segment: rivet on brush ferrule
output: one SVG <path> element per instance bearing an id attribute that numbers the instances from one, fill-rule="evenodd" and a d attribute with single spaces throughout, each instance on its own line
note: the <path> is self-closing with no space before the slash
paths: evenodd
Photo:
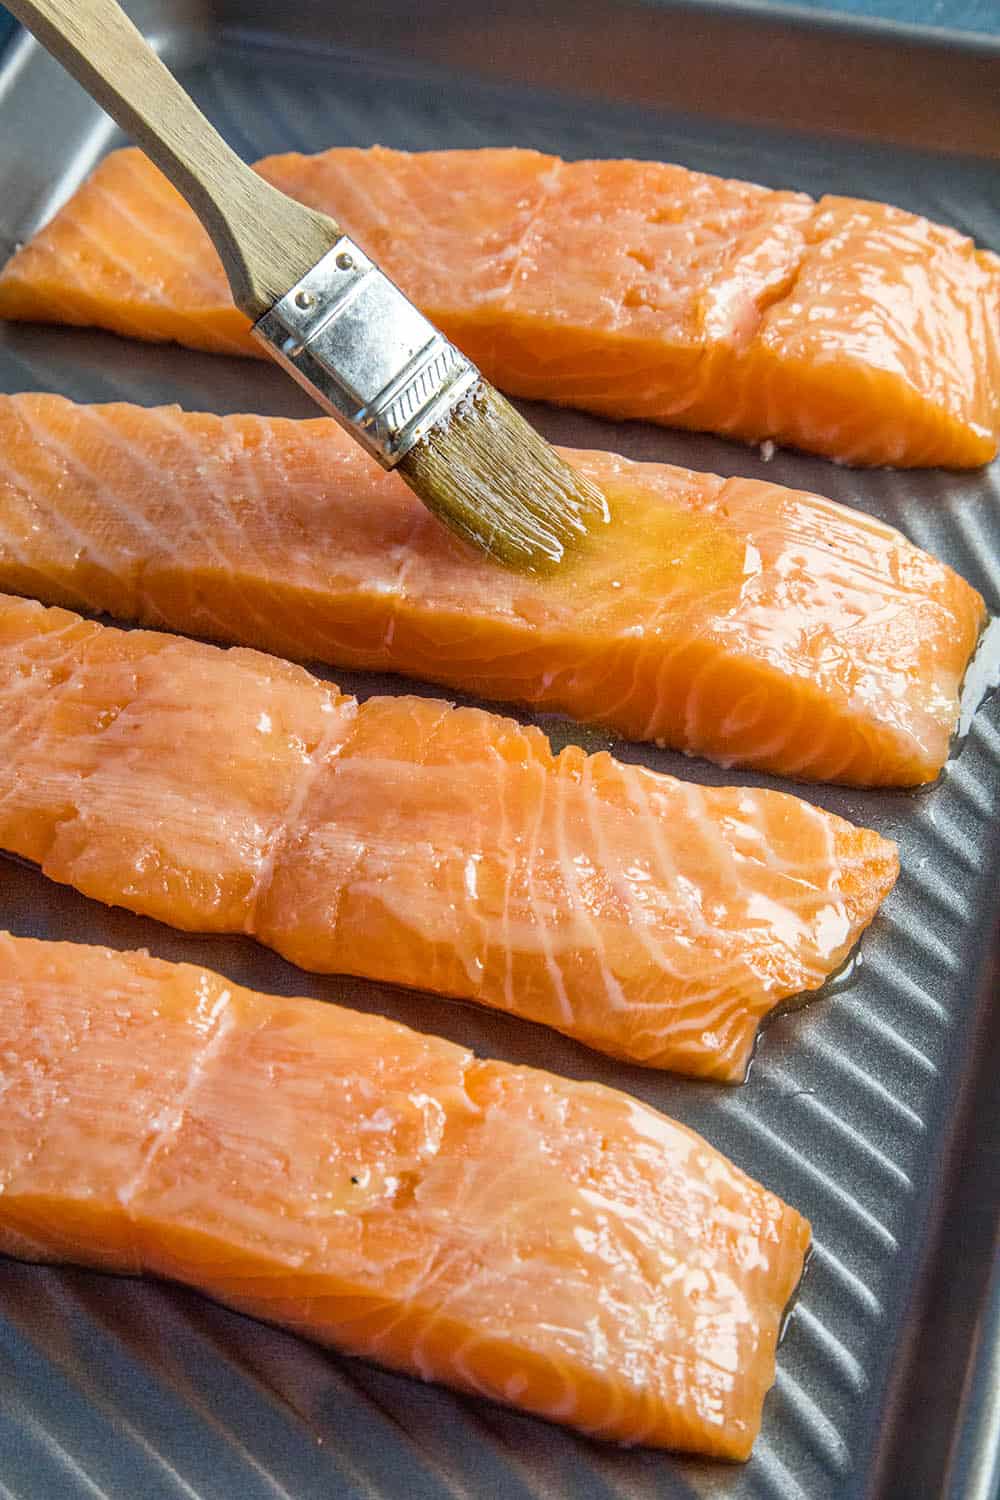
<path id="1" fill-rule="evenodd" d="M 476 385 L 480 378 L 477 368 L 440 333 L 346 235 L 254 325 L 253 333 L 279 363 L 386 468 L 391 468 Z"/>

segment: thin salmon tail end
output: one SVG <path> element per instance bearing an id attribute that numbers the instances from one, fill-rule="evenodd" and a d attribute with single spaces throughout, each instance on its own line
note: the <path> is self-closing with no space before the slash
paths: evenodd
<path id="1" fill-rule="evenodd" d="M 249 322 L 233 305 L 228 280 L 209 237 L 179 193 L 139 149 L 127 147 L 106 156 L 80 188 L 29 242 L 17 250 L 0 273 L 0 319 L 103 328 L 125 337 L 153 343 L 171 342 L 213 353 L 263 357 L 263 351 L 249 335 Z"/>
<path id="2" fill-rule="evenodd" d="M 759 1403 L 762 1424 L 766 1411 L 766 1401 L 776 1379 L 778 1349 L 794 1313 L 808 1268 L 814 1242 L 811 1222 L 779 1197 L 780 1213 L 776 1226 L 775 1257 L 773 1268 L 773 1305 L 777 1310 L 777 1321 L 770 1332 L 773 1339 L 770 1374 L 760 1388 Z M 751 1457 L 748 1446 L 743 1459 Z"/>
<path id="3" fill-rule="evenodd" d="M 809 1221 L 775 1194 L 767 1193 L 772 1211 L 773 1236 L 771 1243 L 773 1254 L 762 1274 L 767 1290 L 766 1299 L 772 1315 L 760 1326 L 757 1359 L 748 1369 L 742 1404 L 744 1420 L 729 1425 L 714 1456 L 737 1465 L 748 1461 L 767 1414 L 767 1400 L 775 1385 L 778 1349 L 794 1310 L 806 1274 L 813 1243 L 812 1227 Z"/>
<path id="4" fill-rule="evenodd" d="M 838 819 L 838 826 L 835 830 L 838 860 L 841 870 L 839 886 L 856 939 L 869 924 L 897 881 L 900 870 L 899 852 L 896 844 L 870 829 L 855 827 Z"/>

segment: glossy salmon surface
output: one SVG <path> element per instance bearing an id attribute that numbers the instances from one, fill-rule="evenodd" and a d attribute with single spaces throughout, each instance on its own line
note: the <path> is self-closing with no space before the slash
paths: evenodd
<path id="1" fill-rule="evenodd" d="M 262 175 L 291 196 L 332 214 L 502 390 L 605 414 L 788 444 L 853 463 L 973 467 L 994 457 L 1000 425 L 1000 260 L 956 231 L 880 202 L 779 191 L 653 162 L 614 160 L 572 162 L 516 148 L 410 154 L 377 148 L 269 157 L 257 165 Z M 132 337 L 177 342 L 220 352 L 258 354 L 208 237 L 182 199 L 139 151 L 128 148 L 110 155 L 49 225 L 13 257 L 0 278 L 0 317 L 98 325 Z"/>
<path id="2" fill-rule="evenodd" d="M 332 421 L 226 417 L 120 405 L 81 407 L 52 395 L 0 396 L 0 588 L 60 604 L 332 664 L 404 672 L 488 697 L 560 710 L 633 739 L 653 740 L 727 764 L 859 785 L 911 785 L 933 780 L 946 759 L 958 716 L 960 684 L 985 616 L 983 601 L 960 577 L 881 522 L 817 496 L 752 480 L 728 479 L 599 452 L 565 452 L 606 494 L 613 521 L 552 578 L 532 577 L 500 569 L 449 535 L 398 479 L 383 473 Z"/>
<path id="3" fill-rule="evenodd" d="M 249 933 L 303 968 L 383 980 L 470 1000 L 548 1025 L 604 1052 L 646 1064 L 734 1082 L 743 1079 L 760 1020 L 784 997 L 818 987 L 844 960 L 895 880 L 899 864 L 893 843 L 789 795 L 766 790 L 696 786 L 569 745 L 556 757 L 541 732 L 490 714 L 425 698 L 350 698 L 285 661 L 236 648 L 228 651 L 163 634 L 112 629 L 66 611 L 0 595 L 0 847 L 37 863 L 47 875 L 90 896 L 190 931 Z"/>
<path id="4" fill-rule="evenodd" d="M 743 1460 L 750 1453 L 774 1370 L 780 1316 L 801 1275 L 810 1235 L 808 1222 L 691 1131 L 617 1091 L 476 1057 L 465 1049 L 385 1020 L 316 1001 L 274 998 L 238 988 L 212 972 L 132 953 L 0 936 L 0 1252 L 174 1278 L 239 1309 L 393 1368 L 519 1407 L 595 1436 Z"/>

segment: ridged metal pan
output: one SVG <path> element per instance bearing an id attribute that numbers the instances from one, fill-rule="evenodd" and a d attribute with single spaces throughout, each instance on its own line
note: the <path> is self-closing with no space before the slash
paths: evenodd
<path id="1" fill-rule="evenodd" d="M 728 1091 L 631 1070 L 516 1020 L 375 985 L 307 976 L 246 941 L 197 939 L 92 903 L 11 861 L 0 861 L 0 923 L 20 933 L 106 943 L 209 964 L 262 990 L 330 997 L 440 1032 L 481 1052 L 612 1083 L 689 1122 L 812 1219 L 817 1251 L 785 1340 L 755 1457 L 742 1469 L 599 1446 L 536 1421 L 333 1356 L 176 1289 L 0 1261 L 0 1497 L 4 1500 L 331 1500 L 640 1500 L 887 1497 L 991 1500 L 998 1471 L 997 1361 L 1000 1297 L 991 1276 L 998 1208 L 996 965 L 1000 839 L 1000 708 L 987 703 L 938 785 L 917 795 L 809 788 L 808 798 L 899 840 L 904 871 L 850 974 L 814 1003 L 769 1025 L 748 1085 Z M 210 115 L 243 154 L 375 142 L 413 148 L 519 143 L 565 154 L 660 158 L 780 186 L 881 197 L 951 223 L 1000 249 L 1000 49 L 983 42 L 762 14 L 750 7 L 613 5 L 605 0 L 495 7 L 489 17 L 443 3 L 414 10 L 393 0 L 348 9 L 296 0 L 279 8 L 223 3 L 211 26 L 164 3 L 132 7 Z M 767 466 L 752 449 L 538 408 L 531 413 L 553 439 L 814 488 L 888 519 L 969 577 L 995 611 L 1000 601 L 1000 488 L 997 473 L 858 473 L 782 452 Z M 79 400 L 178 401 L 192 408 L 305 413 L 304 400 L 276 370 L 75 331 L 11 328 L 0 334 L 0 390 L 53 389 Z M 10 50 L 0 77 L 0 253 L 26 237 L 114 140 L 95 108 L 29 41 Z M 619 743 L 616 754 L 702 781 L 735 780 L 702 763 Z M 333 676 L 363 694 L 399 684 L 344 672 Z M 597 743 L 584 729 L 546 719 L 554 739 Z"/>

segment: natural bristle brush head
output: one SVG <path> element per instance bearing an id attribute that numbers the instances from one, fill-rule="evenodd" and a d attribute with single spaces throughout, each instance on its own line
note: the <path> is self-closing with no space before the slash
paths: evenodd
<path id="1" fill-rule="evenodd" d="M 482 379 L 426 436 L 411 447 L 397 465 L 398 471 L 422 502 L 450 528 L 505 565 L 532 571 L 547 571 L 558 565 L 589 533 L 609 520 L 608 506 L 601 492 L 563 459 L 493 386 Z"/>

